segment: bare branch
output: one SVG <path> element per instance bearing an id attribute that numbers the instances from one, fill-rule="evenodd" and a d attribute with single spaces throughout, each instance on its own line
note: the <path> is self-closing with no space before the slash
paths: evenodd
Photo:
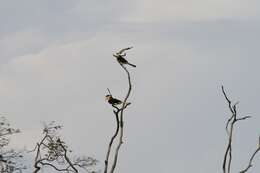
<path id="1" fill-rule="evenodd" d="M 113 173 L 115 169 L 117 162 L 119 150 L 123 142 L 123 137 L 124 131 L 123 127 L 124 123 L 123 118 L 124 113 L 123 115 L 124 110 L 127 106 L 128 105 L 130 104 L 126 102 L 129 97 L 131 92 L 132 86 L 131 81 L 130 74 L 126 67 L 121 64 L 120 64 L 123 69 L 124 69 L 127 74 L 128 82 L 128 91 L 123 102 L 123 103 L 120 114 L 120 131 L 119 142 L 116 148 L 115 154 L 114 156 L 114 160 L 111 168 L 110 173 Z"/>
<path id="2" fill-rule="evenodd" d="M 70 160 L 67 155 L 67 150 L 66 145 L 65 147 L 59 139 L 58 139 L 57 143 L 58 141 L 58 143 L 64 151 L 64 157 L 67 162 L 73 170 L 77 173 L 78 173 L 78 171 L 75 167 L 74 165 Z"/>
<path id="3" fill-rule="evenodd" d="M 222 87 L 222 92 L 225 98 L 228 103 L 229 108 L 232 114 L 230 118 L 228 120 L 226 124 L 226 130 L 228 133 L 228 143 L 227 147 L 225 151 L 222 167 L 223 169 L 223 173 L 230 173 L 232 158 L 232 146 L 233 130 L 234 124 L 236 120 L 236 113 L 233 109 L 232 104 L 230 100 L 227 96 L 225 92 L 223 85 Z M 230 124 L 230 128 L 228 129 L 229 124 Z M 227 165 L 228 163 L 228 167 Z"/>
<path id="4" fill-rule="evenodd" d="M 249 118 L 251 118 L 251 116 L 244 116 L 246 117 L 238 118 L 237 117 L 236 121 L 245 120 Z"/>
<path id="5" fill-rule="evenodd" d="M 222 92 L 228 104 L 229 109 L 232 114 L 231 115 L 226 124 L 226 129 L 228 137 L 228 144 L 225 151 L 222 167 L 223 169 L 223 173 L 229 173 L 231 172 L 232 154 L 232 146 L 234 126 L 238 121 L 245 120 L 249 118 L 251 118 L 251 116 L 246 116 L 239 118 L 237 118 L 237 108 L 238 102 L 232 105 L 232 103 L 225 92 L 223 85 L 222 88 Z M 245 173 L 252 165 L 253 158 L 254 158 L 256 154 L 260 149 L 260 145 L 258 148 L 253 154 L 250 160 L 247 168 L 240 172 L 241 173 Z"/>
<path id="6" fill-rule="evenodd" d="M 258 143 L 258 147 L 252 155 L 249 161 L 248 165 L 245 169 L 240 172 L 240 173 L 244 173 L 248 171 L 253 165 L 254 164 L 252 164 L 254 159 L 256 155 L 260 150 L 260 146 Z"/>
<path id="7" fill-rule="evenodd" d="M 258 146 L 260 149 L 260 135 L 259 137 L 259 140 L 258 143 L 259 141 Z"/>
<path id="8" fill-rule="evenodd" d="M 229 124 L 234 117 L 233 114 L 228 120 L 226 124 L 226 132 L 229 134 L 228 128 Z"/>
<path id="9" fill-rule="evenodd" d="M 225 98 L 228 103 L 229 108 L 232 113 L 233 115 L 234 113 L 234 112 L 232 108 L 231 102 L 227 96 L 224 89 L 224 86 L 222 86 L 222 93 L 223 93 Z"/>
<path id="10" fill-rule="evenodd" d="M 234 126 L 237 121 L 244 120 L 248 118 L 250 118 L 250 116 L 246 116 L 241 118 L 237 118 L 237 108 L 238 102 L 232 105 L 232 103 L 230 99 L 228 97 L 225 91 L 223 85 L 222 88 L 222 92 L 224 96 L 226 101 L 227 101 L 229 109 L 231 113 L 231 117 L 228 120 L 226 124 L 226 129 L 228 136 L 228 143 L 227 147 L 225 151 L 222 168 L 223 168 L 223 173 L 230 173 L 231 169 L 232 157 L 232 144 L 233 136 Z"/>
<path id="11" fill-rule="evenodd" d="M 116 111 L 113 111 L 115 115 L 116 119 L 116 130 L 114 134 L 111 138 L 108 148 L 108 150 L 106 156 L 105 164 L 104 173 L 107 173 L 109 158 L 111 150 L 112 145 L 114 141 L 114 140 L 118 134 L 119 130 L 119 115 L 118 115 L 120 111 L 120 109 L 113 105 L 112 106 L 116 108 Z"/>

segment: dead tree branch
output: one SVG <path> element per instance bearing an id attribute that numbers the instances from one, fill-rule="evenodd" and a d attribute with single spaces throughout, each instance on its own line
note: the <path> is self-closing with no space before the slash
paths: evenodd
<path id="1" fill-rule="evenodd" d="M 113 111 L 115 115 L 116 119 L 116 130 L 113 136 L 112 136 L 110 141 L 109 144 L 106 156 L 105 165 L 104 173 L 107 173 L 109 158 L 111 150 L 112 145 L 114 141 L 118 134 L 119 130 L 119 115 L 120 109 L 113 105 L 112 105 L 116 110 Z"/>
<path id="2" fill-rule="evenodd" d="M 232 157 L 232 145 L 233 139 L 234 127 L 235 123 L 241 120 L 245 120 L 251 117 L 249 116 L 245 116 L 241 118 L 237 118 L 237 106 L 238 102 L 234 104 L 233 105 L 231 101 L 228 97 L 225 91 L 223 85 L 222 88 L 222 92 L 224 96 L 226 101 L 227 101 L 229 109 L 231 113 L 231 115 L 226 124 L 226 129 L 228 136 L 228 144 L 225 151 L 222 167 L 223 171 L 223 173 L 230 173 L 231 169 Z"/>
<path id="3" fill-rule="evenodd" d="M 120 131 L 119 142 L 116 148 L 115 154 L 114 156 L 114 160 L 111 168 L 110 173 L 113 173 L 115 169 L 117 162 L 119 150 L 121 146 L 123 143 L 124 125 L 124 119 L 123 121 L 124 115 L 124 109 L 125 109 L 127 105 L 127 101 L 130 95 L 132 87 L 131 81 L 130 74 L 126 67 L 121 64 L 120 64 L 123 69 L 124 69 L 127 74 L 128 82 L 128 91 L 123 102 L 121 109 L 120 116 L 119 121 L 120 119 L 120 125 L 119 127 Z"/>
<path id="4" fill-rule="evenodd" d="M 254 165 L 252 164 L 255 157 L 260 150 L 260 137 L 259 135 L 258 146 L 257 148 L 252 155 L 249 160 L 248 166 L 243 170 L 239 173 L 245 173 Z"/>

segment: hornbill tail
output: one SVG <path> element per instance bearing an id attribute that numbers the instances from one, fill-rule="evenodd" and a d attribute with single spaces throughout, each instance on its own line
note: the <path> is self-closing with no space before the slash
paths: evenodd
<path id="1" fill-rule="evenodd" d="M 127 64 L 131 66 L 133 67 L 136 67 L 136 65 L 129 63 Z"/>

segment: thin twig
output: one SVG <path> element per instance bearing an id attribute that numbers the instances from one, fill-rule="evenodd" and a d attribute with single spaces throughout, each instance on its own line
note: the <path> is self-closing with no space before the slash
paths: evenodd
<path id="1" fill-rule="evenodd" d="M 241 118 L 237 118 L 236 121 L 244 120 L 252 117 L 250 116 L 245 116 Z"/>
<path id="2" fill-rule="evenodd" d="M 240 172 L 240 173 L 244 173 L 248 171 L 253 165 L 252 163 L 254 158 L 256 155 L 260 150 L 260 146 L 258 146 L 258 147 L 252 155 L 249 161 L 248 165 L 245 169 Z"/>
<path id="3" fill-rule="evenodd" d="M 229 108 L 233 115 L 234 112 L 231 105 L 231 102 L 227 96 L 224 90 L 224 86 L 222 86 L 222 93 L 223 93 L 226 100 L 228 102 Z"/>

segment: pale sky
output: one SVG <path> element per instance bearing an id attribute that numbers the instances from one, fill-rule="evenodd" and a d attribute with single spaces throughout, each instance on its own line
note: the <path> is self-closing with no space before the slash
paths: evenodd
<path id="1" fill-rule="evenodd" d="M 222 171 L 222 162 L 227 140 L 225 130 L 225 123 L 230 113 L 221 91 L 221 85 L 225 86 L 228 95 L 234 102 L 239 101 L 239 116 L 250 115 L 254 118 L 237 124 L 234 142 L 234 160 L 233 171 L 237 172 L 245 167 L 251 154 L 255 150 L 260 130 L 259 90 L 260 86 L 259 76 L 260 70 L 259 49 L 260 41 L 260 1 L 252 0 L 243 1 L 239 0 L 137 0 L 127 1 L 105 0 L 96 1 L 86 0 L 12 0 L 6 1 L 0 0 L 0 111 L 16 127 L 21 129 L 22 133 L 14 138 L 12 145 L 21 148 L 25 146 L 32 148 L 41 135 L 42 123 L 54 120 L 63 125 L 62 135 L 76 153 L 92 156 L 100 161 L 99 165 L 102 169 L 109 140 L 114 131 L 115 121 L 111 107 L 103 100 L 108 88 L 119 98 L 123 98 L 127 90 L 126 76 L 112 55 L 121 48 L 131 46 L 135 47 L 128 52 L 128 60 L 137 65 L 137 69 L 129 68 L 132 74 L 133 90 L 130 99 L 132 104 L 125 113 L 125 132 L 124 143 L 120 151 L 118 166 L 116 172 L 133 173 L 133 172 L 164 173 L 180 172 L 211 173 Z M 260 172 L 260 156 L 258 156 L 253 167 L 249 172 Z"/>

